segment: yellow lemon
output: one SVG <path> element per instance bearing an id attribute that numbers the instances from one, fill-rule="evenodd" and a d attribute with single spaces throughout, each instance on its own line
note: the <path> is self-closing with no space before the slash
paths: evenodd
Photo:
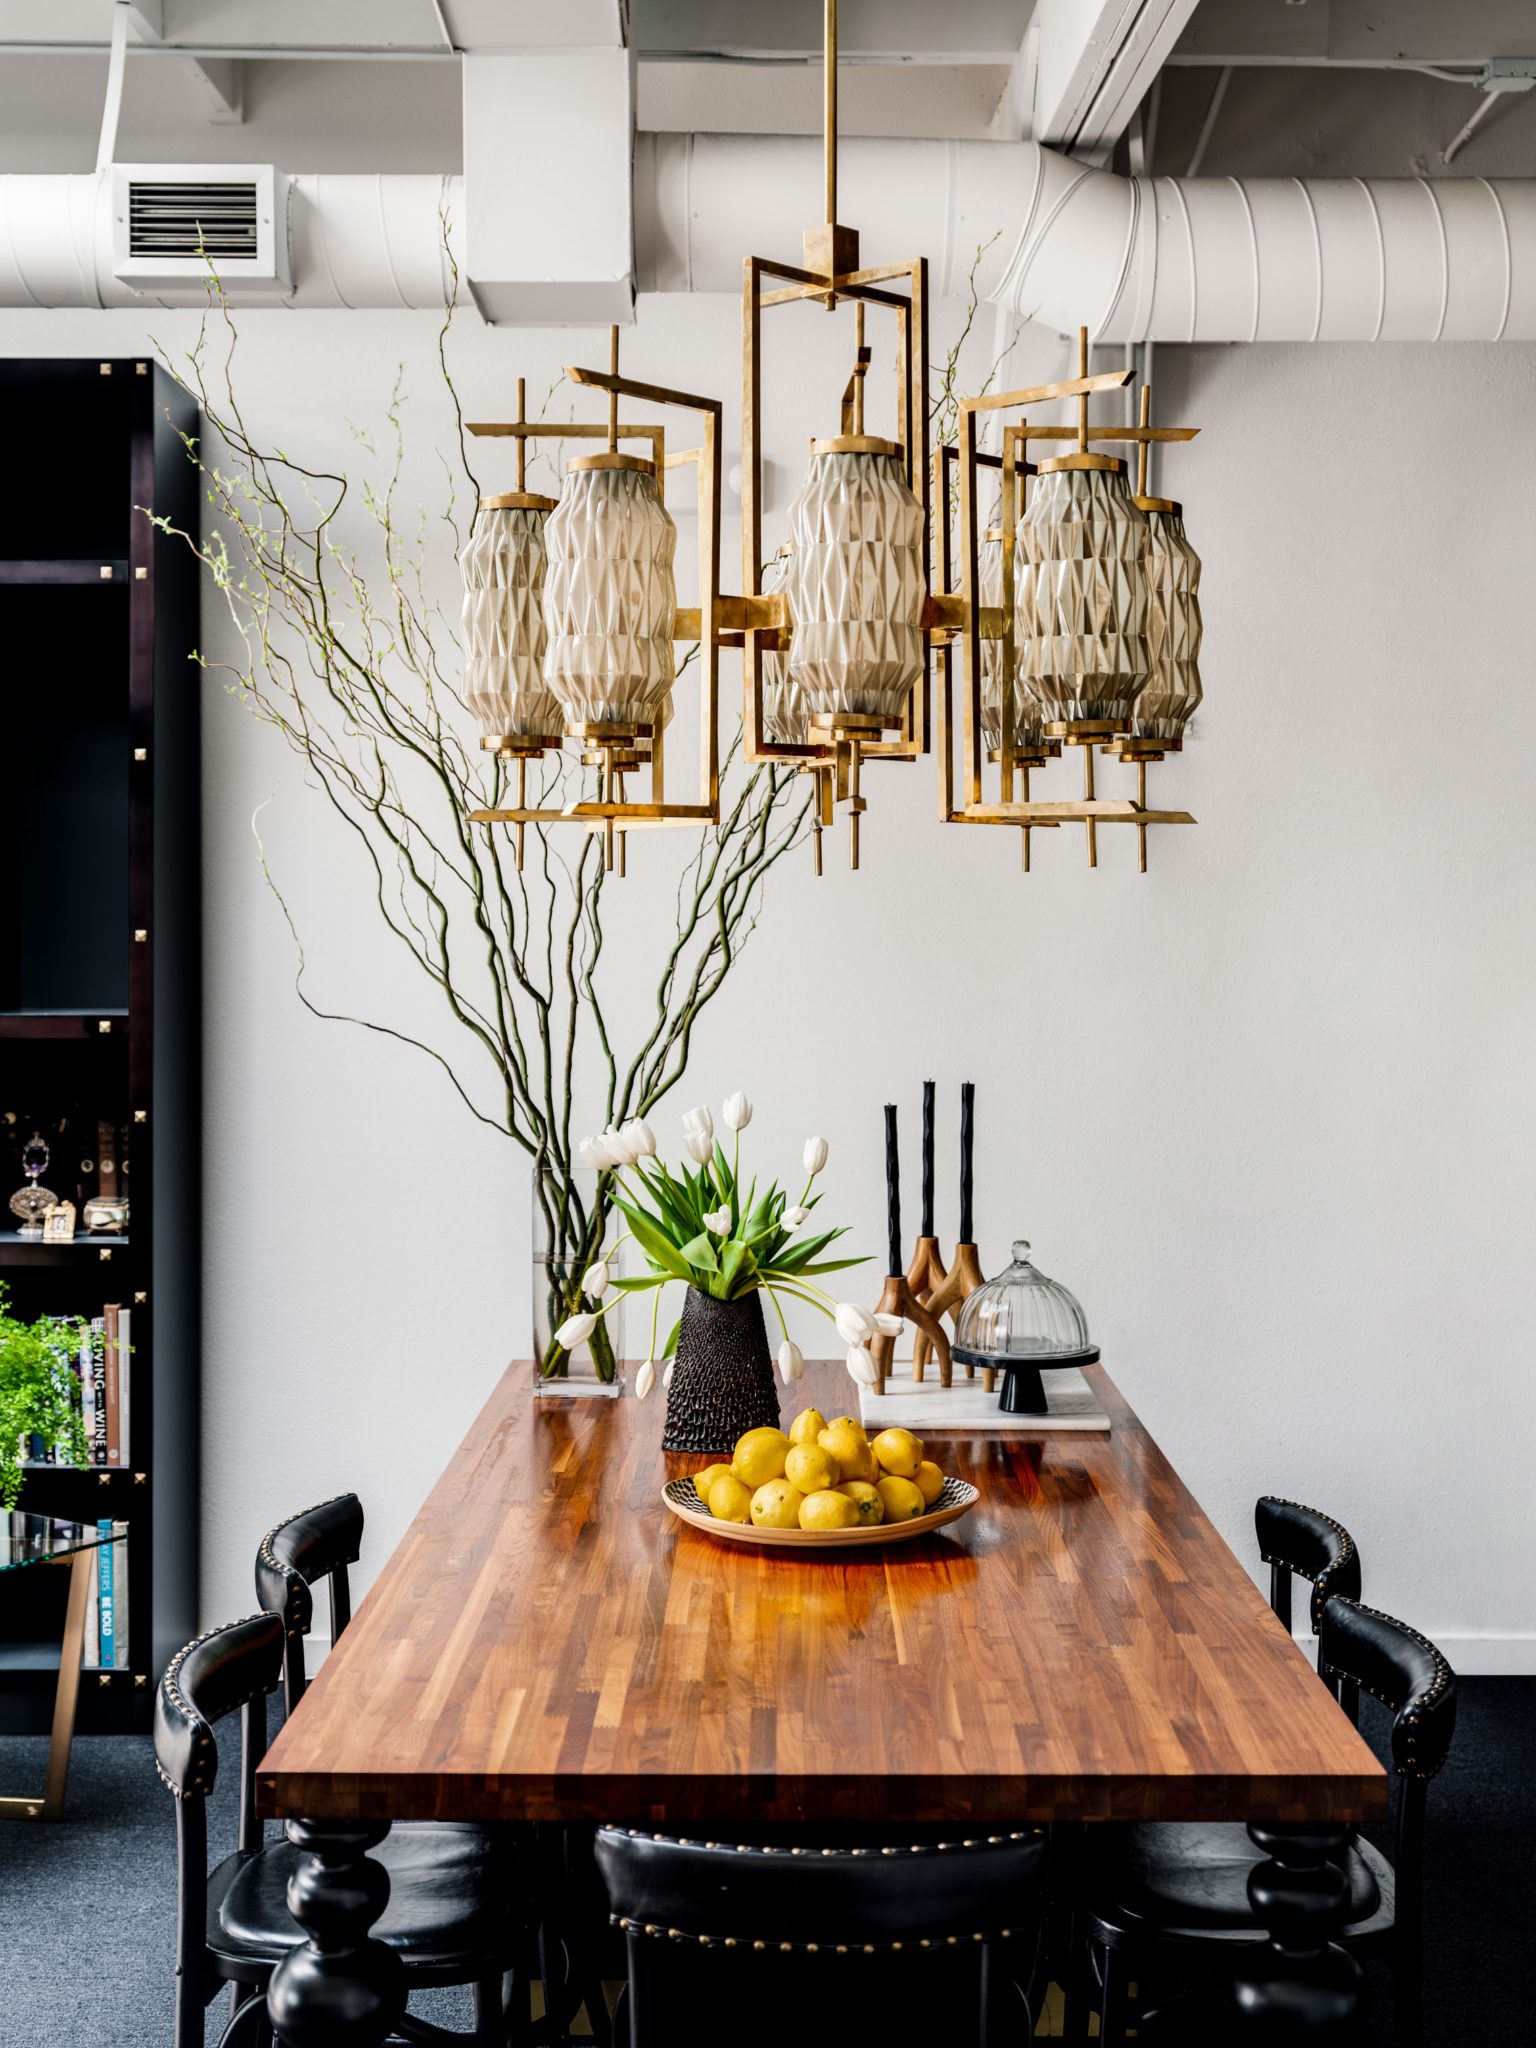
<path id="1" fill-rule="evenodd" d="M 915 1475 L 923 1459 L 923 1442 L 910 1432 L 901 1428 L 889 1428 L 879 1433 L 871 1446 L 874 1456 L 884 1471 L 893 1475 L 910 1479 Z"/>
<path id="2" fill-rule="evenodd" d="M 765 1427 L 748 1431 L 738 1440 L 732 1457 L 732 1474 L 750 1491 L 785 1473 L 787 1452 L 791 1449 L 790 1439 L 778 1428 Z"/>
<path id="3" fill-rule="evenodd" d="M 827 1451 L 815 1444 L 797 1443 L 788 1454 L 785 1470 L 787 1480 L 804 1495 L 836 1487 L 841 1479 L 840 1469 Z"/>
<path id="4" fill-rule="evenodd" d="M 821 1490 L 804 1497 L 799 1510 L 799 1525 L 804 1530 L 824 1531 L 848 1528 L 858 1525 L 861 1518 L 857 1504 L 840 1491 Z"/>
<path id="5" fill-rule="evenodd" d="M 866 1481 L 856 1480 L 843 1483 L 836 1490 L 854 1502 L 857 1509 L 860 1526 L 876 1526 L 884 1519 L 884 1504 L 876 1486 Z"/>
<path id="6" fill-rule="evenodd" d="M 714 1480 L 710 1492 L 708 1505 L 712 1516 L 723 1521 L 745 1523 L 751 1519 L 751 1493 L 747 1487 L 728 1472 Z"/>
<path id="7" fill-rule="evenodd" d="M 844 1480 L 874 1478 L 874 1461 L 866 1435 L 861 1425 L 854 1418 L 843 1417 L 835 1420 L 819 1433 L 817 1442 L 835 1461 Z"/>
<path id="8" fill-rule="evenodd" d="M 909 1479 L 897 1476 L 887 1476 L 878 1482 L 877 1489 L 884 1506 L 885 1519 L 892 1522 L 904 1521 L 922 1514 L 925 1510 L 924 1498 L 918 1487 Z"/>
<path id="9" fill-rule="evenodd" d="M 815 1408 L 807 1408 L 799 1413 L 791 1423 L 789 1434 L 792 1443 L 813 1445 L 817 1444 L 821 1432 L 827 1426 L 825 1417 Z"/>
<path id="10" fill-rule="evenodd" d="M 711 1464 L 692 1476 L 696 1493 L 701 1501 L 708 1505 L 710 1489 L 716 1479 L 730 1475 L 731 1469 L 729 1463 L 717 1462 Z"/>
<path id="11" fill-rule="evenodd" d="M 937 1500 L 945 1483 L 944 1475 L 935 1462 L 924 1459 L 919 1465 L 914 1481 L 922 1495 L 926 1505 L 931 1508 Z"/>
<path id="12" fill-rule="evenodd" d="M 781 1478 L 768 1481 L 757 1489 L 751 1497 L 750 1510 L 752 1523 L 758 1528 L 791 1529 L 798 1527 L 798 1518 L 804 1495 L 786 1479 Z"/>

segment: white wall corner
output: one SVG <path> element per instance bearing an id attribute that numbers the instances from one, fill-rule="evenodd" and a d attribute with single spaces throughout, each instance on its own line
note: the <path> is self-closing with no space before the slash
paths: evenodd
<path id="1" fill-rule="evenodd" d="M 633 143 L 635 102 L 632 52 L 624 46 L 473 54 L 463 60 L 465 229 L 468 285 L 486 322 L 527 326 L 589 326 L 632 321 L 634 304 Z"/>

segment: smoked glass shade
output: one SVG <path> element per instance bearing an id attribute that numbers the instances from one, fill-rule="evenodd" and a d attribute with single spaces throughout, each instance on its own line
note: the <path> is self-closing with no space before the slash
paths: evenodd
<path id="1" fill-rule="evenodd" d="M 993 754 L 1001 749 L 1003 686 L 1005 652 L 1002 638 L 983 638 L 981 645 L 981 722 L 985 747 Z M 1014 749 L 1021 754 L 1038 753 L 1047 747 L 1040 703 L 1022 683 L 1016 665 L 1011 692 Z M 1003 596 L 1003 545 L 999 529 L 990 526 L 978 551 L 979 601 L 983 607 L 1001 607 Z"/>
<path id="2" fill-rule="evenodd" d="M 1139 740 L 1161 742 L 1172 750 L 1181 744 L 1186 723 L 1203 698 L 1198 662 L 1203 630 L 1198 592 L 1202 563 L 1187 539 L 1181 506 L 1169 499 L 1136 499 L 1149 529 L 1148 578 L 1150 596 L 1148 630 L 1150 665 L 1146 684 L 1134 707 L 1130 731 Z"/>
<path id="3" fill-rule="evenodd" d="M 790 553 L 786 584 L 792 628 L 787 670 L 812 714 L 879 717 L 889 725 L 900 724 L 912 685 L 924 667 L 920 623 L 924 597 L 922 505 L 909 486 L 895 445 L 862 441 L 859 447 L 814 443 L 807 480 L 789 512 Z"/>
<path id="4" fill-rule="evenodd" d="M 1020 1239 L 1012 1244 L 1012 1263 L 997 1277 L 972 1293 L 962 1306 L 956 1326 L 955 1349 L 987 1357 L 1047 1359 L 1055 1356 L 1070 1357 L 1091 1347 L 1086 1318 L 1079 1302 L 1065 1287 L 1041 1273 L 1030 1260 L 1030 1244 Z"/>
<path id="5" fill-rule="evenodd" d="M 549 634 L 543 673 L 569 724 L 661 724 L 675 673 L 674 656 L 676 528 L 661 499 L 652 468 L 627 457 L 578 458 L 569 471 L 561 498 L 546 527 L 545 623 Z"/>
<path id="6" fill-rule="evenodd" d="M 777 649 L 765 649 L 761 655 L 764 739 L 772 745 L 804 745 L 810 741 L 810 708 L 799 685 L 791 679 L 787 654 Z"/>
<path id="7" fill-rule="evenodd" d="M 1018 676 L 1039 704 L 1044 721 L 1071 729 L 1100 724 L 1124 730 L 1148 674 L 1148 527 L 1127 488 L 1122 462 L 1090 454 L 1069 456 L 1043 465 L 1016 534 L 1016 644 Z"/>
<path id="8" fill-rule="evenodd" d="M 553 500 L 512 493 L 508 497 L 482 499 L 473 533 L 461 556 L 464 592 L 462 610 L 466 703 L 489 736 L 559 741 L 562 730 L 561 710 L 543 681 L 546 639 L 543 605 L 546 568 L 545 525 Z"/>

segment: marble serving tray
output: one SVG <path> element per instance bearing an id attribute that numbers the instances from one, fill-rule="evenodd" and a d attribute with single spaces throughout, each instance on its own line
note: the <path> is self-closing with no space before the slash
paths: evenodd
<path id="1" fill-rule="evenodd" d="M 1009 1415 L 999 1408 L 997 1386 L 987 1394 L 980 1376 L 968 1381 L 959 1367 L 949 1390 L 938 1385 L 931 1362 L 924 1383 L 913 1386 L 908 1362 L 898 1362 L 882 1396 L 869 1388 L 860 1389 L 860 1416 L 868 1433 L 897 1423 L 921 1434 L 945 1430 L 1031 1435 L 1051 1431 L 1110 1432 L 1110 1420 L 1081 1369 L 1061 1370 L 1044 1375 L 1049 1411 L 1046 1415 Z"/>

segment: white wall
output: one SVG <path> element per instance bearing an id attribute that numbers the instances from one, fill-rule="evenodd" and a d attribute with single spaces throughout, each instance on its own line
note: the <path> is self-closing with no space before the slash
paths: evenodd
<path id="1" fill-rule="evenodd" d="M 1349 1522 L 1363 1546 L 1369 1597 L 1439 1636 L 1463 1669 L 1536 1669 L 1536 1560 L 1529 1474 L 1536 1326 L 1527 1245 L 1533 1214 L 1532 938 L 1536 909 L 1536 698 L 1528 622 L 1536 556 L 1536 349 L 1159 349 L 1159 412 L 1199 419 L 1205 436 L 1167 468 L 1206 564 L 1207 693 L 1198 739 L 1155 785 L 1201 824 L 1154 836 L 1149 876 L 1109 831 L 1094 875 L 1071 834 L 1037 842 L 1037 873 L 1020 877 L 1014 835 L 937 826 L 928 768 L 888 770 L 872 785 L 862 874 L 845 873 L 839 832 L 820 884 L 802 860 L 779 872 L 759 934 L 697 1039 L 690 1079 L 659 1118 L 742 1085 L 757 1099 L 759 1158 L 793 1157 L 811 1127 L 833 1141 L 826 1200 L 878 1259 L 882 1238 L 881 1102 L 904 1104 L 913 1196 L 920 1081 L 941 1084 L 940 1230 L 952 1235 L 957 1083 L 979 1083 L 978 1226 L 991 1268 L 1017 1233 L 1084 1299 L 1108 1364 L 1243 1559 L 1252 1562 L 1251 1500 L 1265 1488 L 1317 1503 Z M 210 686 L 205 720 L 206 1062 L 204 1612 L 246 1612 L 255 1539 L 276 1516 L 349 1485 L 369 1509 L 368 1569 L 385 1557 L 508 1356 L 526 1349 L 528 1215 L 521 1155 L 472 1124 L 433 1069 L 382 1038 L 310 1020 L 292 995 L 293 948 L 258 870 L 248 819 L 260 803 L 268 854 L 302 925 L 316 1000 L 412 1024 L 437 1018 L 375 937 L 357 862 L 273 736 Z M 410 490 L 436 504 L 435 321 L 427 316 L 246 314 L 242 392 L 251 421 L 305 460 L 357 464 L 346 421 L 375 422 L 398 360 L 412 398 Z M 735 393 L 735 302 L 646 301 L 625 357 L 634 374 Z M 520 371 L 534 391 L 601 341 L 464 325 L 457 363 L 470 414 L 502 408 Z M 180 315 L 8 313 L 0 339 L 7 353 L 125 353 L 189 333 Z M 831 406 L 845 365 L 813 325 L 770 375 L 782 504 L 817 404 Z M 643 999 L 670 902 L 665 852 L 646 849 L 615 899 L 612 987 Z"/>

